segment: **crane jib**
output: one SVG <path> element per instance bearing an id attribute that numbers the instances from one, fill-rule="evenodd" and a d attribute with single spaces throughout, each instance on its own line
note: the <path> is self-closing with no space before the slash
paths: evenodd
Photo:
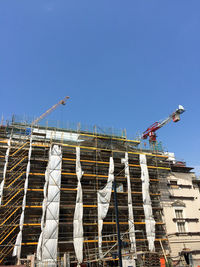
<path id="1" fill-rule="evenodd" d="M 149 141 L 152 142 L 156 142 L 156 136 L 155 131 L 156 131 L 168 123 L 172 120 L 174 121 L 172 122 L 178 122 L 180 119 L 180 114 L 181 114 L 186 111 L 182 105 L 179 105 L 178 109 L 166 118 L 166 119 L 159 122 L 156 122 L 149 127 L 148 127 L 146 131 L 144 132 L 143 133 L 141 138 L 144 139 L 148 139 L 146 138 L 150 137 Z"/>

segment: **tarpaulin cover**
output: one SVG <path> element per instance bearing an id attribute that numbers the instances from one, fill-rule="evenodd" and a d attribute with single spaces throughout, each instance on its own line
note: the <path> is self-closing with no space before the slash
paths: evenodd
<path id="1" fill-rule="evenodd" d="M 6 151 L 5 160 L 4 168 L 3 173 L 3 177 L 2 181 L 0 185 L 0 206 L 2 203 L 2 199 L 4 186 L 6 175 L 7 167 L 8 163 L 8 159 L 10 151 L 11 140 L 11 136 L 7 143 L 8 145 L 8 147 Z"/>
<path id="2" fill-rule="evenodd" d="M 45 172 L 45 181 L 43 193 L 44 197 L 42 205 L 42 209 L 41 226 L 41 233 L 38 241 L 37 250 L 37 259 L 41 261 L 42 259 L 42 247 L 43 237 L 43 233 L 45 222 L 45 218 L 47 202 L 47 192 L 48 194 L 47 190 L 49 179 L 48 171 L 48 167 L 47 165 L 47 170 Z M 50 147 L 49 154 L 50 155 L 51 153 L 51 149 Z"/>
<path id="3" fill-rule="evenodd" d="M 22 233 L 24 221 L 24 215 L 26 203 L 26 198 L 28 186 L 28 182 L 30 170 L 30 162 L 32 150 L 32 137 L 31 135 L 30 141 L 30 145 L 28 155 L 28 162 L 26 170 L 26 176 L 24 186 L 24 194 L 22 204 L 22 213 L 21 213 L 19 226 L 20 230 L 17 236 L 13 252 L 13 256 L 17 256 L 18 260 L 20 259 L 21 253 L 22 234 Z"/>
<path id="4" fill-rule="evenodd" d="M 73 227 L 73 237 L 75 253 L 78 261 L 78 265 L 79 267 L 83 260 L 83 201 L 82 192 L 81 179 L 83 175 L 83 174 L 80 161 L 80 147 L 76 147 L 76 173 L 78 182 L 77 187 L 77 192 L 75 210 L 74 214 Z"/>
<path id="5" fill-rule="evenodd" d="M 125 157 L 126 158 L 122 159 L 122 163 L 126 164 L 125 165 L 125 177 L 127 178 L 127 182 L 128 198 L 128 216 L 129 232 L 129 236 L 131 244 L 131 250 L 132 252 L 136 252 L 136 245 L 135 232 L 134 219 L 132 203 L 131 185 L 130 179 L 130 175 L 128 159 L 128 152 L 125 153 Z"/>
<path id="6" fill-rule="evenodd" d="M 103 224 L 103 220 L 106 216 L 109 208 L 110 200 L 112 191 L 112 187 L 114 179 L 114 164 L 113 157 L 110 157 L 109 171 L 107 183 L 103 189 L 98 191 L 97 193 L 98 209 L 98 239 L 99 255 L 101 259 L 103 257 L 102 248 L 102 234 Z"/>
<path id="7" fill-rule="evenodd" d="M 149 249 L 151 252 L 155 250 L 155 244 L 154 246 L 155 236 L 155 221 L 153 217 L 151 201 L 149 191 L 149 175 L 147 165 L 146 155 L 142 154 L 140 154 L 140 158 L 141 174 L 142 186 L 143 204 L 145 219 L 145 224 L 146 232 L 149 248 Z"/>
<path id="8" fill-rule="evenodd" d="M 44 194 L 44 198 L 42 207 L 41 230 L 41 234 L 39 238 L 37 250 L 37 258 L 42 261 L 45 266 L 57 266 L 57 256 L 58 234 L 59 215 L 60 203 L 60 194 L 61 178 L 62 158 L 62 154 L 61 147 L 57 145 L 53 145 L 49 153 L 49 160 L 45 175 Z"/>

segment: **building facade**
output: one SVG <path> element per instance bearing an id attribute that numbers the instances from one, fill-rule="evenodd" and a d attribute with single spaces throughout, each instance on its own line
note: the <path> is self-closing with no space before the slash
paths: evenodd
<path id="1" fill-rule="evenodd" d="M 29 255 L 35 255 L 35 265 L 40 266 L 57 266 L 62 261 L 69 261 L 72 267 L 81 264 L 90 264 L 90 266 L 102 266 L 102 261 L 109 266 L 118 265 L 118 234 L 120 233 L 123 262 L 129 266 L 134 266 L 136 262 L 142 266 L 158 266 L 160 258 L 168 246 L 164 223 L 162 219 L 162 208 L 160 200 L 160 180 L 167 176 L 170 170 L 168 157 L 160 152 L 141 149 L 138 147 L 139 141 L 129 140 L 122 136 L 94 132 L 38 126 L 30 129 L 28 124 L 15 122 L 0 128 L 0 206 L 0 264 L 19 263 Z M 118 192 L 114 195 L 114 183 Z M 118 219 L 116 215 L 116 205 L 118 210 Z"/>
<path id="2" fill-rule="evenodd" d="M 118 266 L 119 256 L 118 250 L 120 237 L 123 266 L 159 266 L 160 259 L 171 259 L 174 266 L 200 266 L 200 202 L 199 183 L 191 169 L 181 162 L 176 162 L 172 154 L 166 154 L 156 150 L 141 149 L 138 141 L 128 139 L 123 136 L 93 131 L 73 130 L 40 126 L 30 129 L 30 124 L 16 123 L 0 127 L 0 264 L 22 263 L 25 259 L 30 258 L 35 261 L 35 266 L 65 266 L 74 266 L 88 264 L 92 266 Z"/>
<path id="3" fill-rule="evenodd" d="M 164 220 L 166 224 L 167 237 L 169 241 L 170 249 L 169 253 L 172 260 L 173 265 L 178 266 L 200 266 L 200 194 L 199 189 L 200 181 L 198 180 L 193 172 L 191 172 L 192 168 L 186 167 L 185 162 L 176 162 L 175 160 L 171 160 L 171 171 L 167 179 L 166 184 L 167 192 L 166 189 L 161 191 L 163 196 L 162 199 Z"/>

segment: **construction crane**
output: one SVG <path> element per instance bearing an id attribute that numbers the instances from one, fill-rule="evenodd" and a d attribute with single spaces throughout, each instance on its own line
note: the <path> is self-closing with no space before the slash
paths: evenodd
<path id="1" fill-rule="evenodd" d="M 162 127 L 168 123 L 172 120 L 174 121 L 172 122 L 178 122 L 180 119 L 180 114 L 181 114 L 186 111 L 182 105 L 179 105 L 178 109 L 170 115 L 165 119 L 161 121 L 156 122 L 149 127 L 148 127 L 146 131 L 142 133 L 141 139 L 147 139 L 149 136 L 149 143 L 154 144 L 156 143 L 156 137 L 157 137 L 155 132 Z"/>
<path id="2" fill-rule="evenodd" d="M 31 127 L 35 126 L 36 124 L 50 113 L 54 110 L 60 105 L 63 104 L 61 105 L 65 105 L 67 100 L 68 98 L 69 100 L 69 96 L 66 96 L 65 98 L 60 101 L 56 104 L 54 105 L 50 108 L 44 113 L 39 117 L 32 122 Z"/>

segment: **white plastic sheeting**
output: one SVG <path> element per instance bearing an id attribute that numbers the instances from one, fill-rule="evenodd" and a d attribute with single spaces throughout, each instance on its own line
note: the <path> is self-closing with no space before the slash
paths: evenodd
<path id="1" fill-rule="evenodd" d="M 43 139 L 49 139 L 69 141 L 79 142 L 83 142 L 85 140 L 81 139 L 78 138 L 80 138 L 80 134 L 68 132 L 58 131 L 49 130 L 45 130 L 34 128 L 33 131 L 34 136 L 36 139 L 39 138 L 40 140 Z M 38 136 L 37 135 L 38 133 Z"/>
<path id="2" fill-rule="evenodd" d="M 73 226 L 73 240 L 75 252 L 78 261 L 78 265 L 79 267 L 83 260 L 83 201 L 82 192 L 81 179 L 83 175 L 83 174 L 80 161 L 80 147 L 76 147 L 76 173 L 78 182 L 77 189 L 76 203 L 74 215 Z"/>
<path id="3" fill-rule="evenodd" d="M 13 256 L 17 256 L 18 261 L 19 260 L 21 255 L 21 249 L 22 237 L 22 233 L 24 221 L 24 214 L 26 203 L 26 198 L 28 186 L 28 182 L 30 170 L 30 162 L 32 150 L 32 135 L 30 138 L 30 145 L 28 155 L 28 161 L 26 171 L 26 176 L 24 184 L 24 194 L 22 204 L 22 213 L 21 213 L 19 226 L 20 230 L 17 236 L 13 252 Z"/>
<path id="4" fill-rule="evenodd" d="M 153 217 L 152 211 L 152 207 L 151 202 L 149 191 L 149 175 L 147 165 L 146 155 L 142 154 L 140 154 L 140 158 L 141 174 L 142 186 L 143 204 L 145 219 L 145 224 L 146 232 L 149 248 L 149 249 L 151 252 L 155 250 L 155 244 L 154 246 L 155 236 L 155 221 Z"/>
<path id="5" fill-rule="evenodd" d="M 2 204 L 2 200 L 4 185 L 6 177 L 7 168 L 9 155 L 10 151 L 11 141 L 11 136 L 7 143 L 8 147 L 6 151 L 5 160 L 4 168 L 3 173 L 3 177 L 2 181 L 0 185 L 0 205 Z"/>
<path id="6" fill-rule="evenodd" d="M 109 171 L 107 183 L 105 187 L 97 192 L 98 210 L 98 239 L 99 255 L 101 259 L 103 257 L 102 248 L 102 234 L 103 224 L 103 220 L 106 216 L 109 208 L 110 200 L 112 191 L 112 187 L 114 179 L 114 164 L 113 157 L 110 157 Z"/>
<path id="7" fill-rule="evenodd" d="M 127 182 L 128 198 L 128 216 L 129 232 L 129 236 L 131 244 L 131 250 L 132 252 L 136 252 L 136 245 L 135 232 L 134 219 L 132 203 L 131 185 L 130 180 L 130 175 L 128 159 L 128 152 L 125 153 L 125 157 L 126 158 L 122 159 L 122 163 L 124 163 L 125 167 L 125 177 L 127 178 Z"/>
<path id="8" fill-rule="evenodd" d="M 37 256 L 39 260 L 41 260 L 43 264 L 47 264 L 44 266 L 53 266 L 51 267 L 57 266 L 57 255 L 58 233 L 59 216 L 60 202 L 60 196 L 61 178 L 62 158 L 62 154 L 61 147 L 57 145 L 53 145 L 52 149 L 50 149 L 49 160 L 46 172 L 45 173 L 44 197 L 43 204 L 43 212 L 41 222 L 41 227 L 42 231 L 38 243 L 37 252 Z"/>
<path id="9" fill-rule="evenodd" d="M 42 209 L 41 226 L 41 233 L 38 241 L 37 250 L 37 258 L 40 262 L 42 259 L 42 247 L 43 237 L 45 222 L 45 217 L 47 205 L 47 192 L 49 180 L 49 167 L 47 164 L 47 168 L 45 172 L 45 181 L 43 190 L 44 200 L 43 198 Z M 51 155 L 51 148 L 50 146 L 49 153 L 49 159 Z"/>

